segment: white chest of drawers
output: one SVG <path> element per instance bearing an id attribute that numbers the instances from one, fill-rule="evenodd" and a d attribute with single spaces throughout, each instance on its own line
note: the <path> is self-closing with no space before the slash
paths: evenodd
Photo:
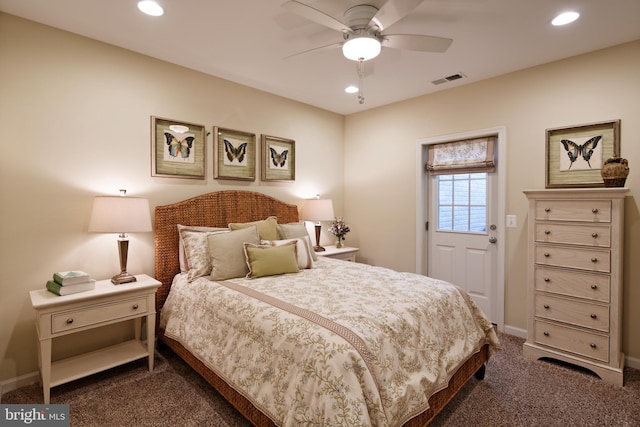
<path id="1" fill-rule="evenodd" d="M 528 334 L 523 350 L 525 356 L 534 359 L 545 357 L 557 359 L 589 369 L 608 382 L 623 386 L 624 355 L 621 348 L 622 298 L 622 274 L 624 207 L 625 188 L 606 188 L 582 189 L 556 189 L 524 191 L 529 200 L 528 236 L 529 242 L 528 267 Z"/>

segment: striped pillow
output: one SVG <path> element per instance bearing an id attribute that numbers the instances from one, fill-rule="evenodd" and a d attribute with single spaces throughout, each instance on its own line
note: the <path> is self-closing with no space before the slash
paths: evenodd
<path id="1" fill-rule="evenodd" d="M 296 242 L 296 251 L 298 266 L 299 269 L 306 269 L 313 268 L 313 264 L 312 249 L 310 246 L 310 240 L 307 238 L 293 238 L 295 239 L 277 240 L 262 240 L 260 244 L 274 246 L 281 246 L 292 242 Z"/>

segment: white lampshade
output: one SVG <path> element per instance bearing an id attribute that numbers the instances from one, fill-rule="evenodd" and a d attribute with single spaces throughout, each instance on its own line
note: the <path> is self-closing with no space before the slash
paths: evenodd
<path id="1" fill-rule="evenodd" d="M 148 232 L 152 231 L 149 204 L 148 199 L 129 197 L 119 197 L 99 196 L 94 199 L 93 207 L 88 232 L 118 233 L 143 232 Z"/>
<path id="2" fill-rule="evenodd" d="M 356 61 L 364 61 L 375 58 L 381 52 L 381 44 L 379 40 L 372 36 L 366 35 L 361 36 L 357 36 L 346 41 L 342 46 L 343 54 L 346 58 Z"/>
<path id="3" fill-rule="evenodd" d="M 309 199 L 305 200 L 302 211 L 302 219 L 310 221 L 328 221 L 334 219 L 334 213 L 333 208 L 332 201 L 328 199 Z"/>

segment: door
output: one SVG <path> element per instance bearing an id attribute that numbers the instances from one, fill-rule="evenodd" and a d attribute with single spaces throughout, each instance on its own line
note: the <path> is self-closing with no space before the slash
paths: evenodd
<path id="1" fill-rule="evenodd" d="M 495 173 L 480 172 L 429 176 L 428 181 L 428 259 L 427 263 L 429 276 L 450 282 L 465 290 L 492 322 L 498 323 L 497 305 L 496 300 L 497 295 L 498 247 L 501 243 L 498 239 L 497 179 Z"/>

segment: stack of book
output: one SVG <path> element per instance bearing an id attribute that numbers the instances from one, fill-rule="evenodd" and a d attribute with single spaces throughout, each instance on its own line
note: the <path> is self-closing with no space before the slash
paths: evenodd
<path id="1" fill-rule="evenodd" d="M 87 272 L 77 271 L 73 271 L 57 272 L 53 274 L 53 279 L 48 281 L 46 285 L 47 290 L 58 295 L 66 295 L 91 290 L 95 288 L 95 281 Z"/>

